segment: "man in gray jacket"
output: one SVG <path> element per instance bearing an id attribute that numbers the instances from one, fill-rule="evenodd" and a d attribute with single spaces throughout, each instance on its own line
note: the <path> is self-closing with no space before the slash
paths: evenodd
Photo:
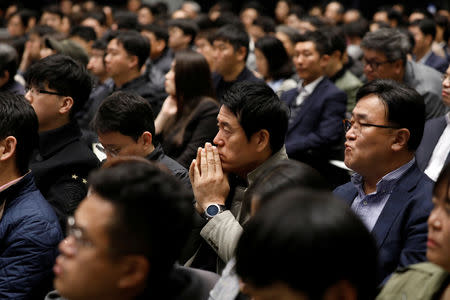
<path id="1" fill-rule="evenodd" d="M 196 203 L 196 210 L 204 220 L 200 234 L 203 239 L 202 244 L 188 264 L 192 263 L 192 266 L 218 272 L 223 265 L 233 256 L 235 247 L 242 230 L 241 224 L 248 219 L 250 206 L 245 196 L 246 189 L 251 185 L 255 177 L 278 160 L 287 159 L 284 143 L 288 122 L 287 109 L 272 90 L 263 83 L 248 82 L 244 81 L 235 84 L 222 98 L 222 105 L 217 118 L 219 129 L 218 133 L 214 139 L 214 146 L 207 142 L 204 149 L 199 147 L 197 157 L 190 166 L 190 176 Z"/>

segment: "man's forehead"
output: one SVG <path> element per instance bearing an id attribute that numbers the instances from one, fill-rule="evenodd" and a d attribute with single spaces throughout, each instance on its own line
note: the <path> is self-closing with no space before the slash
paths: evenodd
<path id="1" fill-rule="evenodd" d="M 379 117 L 385 117 L 385 106 L 383 101 L 375 94 L 370 94 L 361 98 L 357 103 L 352 113 L 352 117 L 356 118 L 365 119 Z"/>
<path id="2" fill-rule="evenodd" d="M 240 126 L 239 122 L 235 114 L 229 109 L 226 106 L 222 105 L 218 114 L 217 119 L 219 123 L 226 123 L 232 126 Z"/>
<path id="3" fill-rule="evenodd" d="M 312 51 L 316 51 L 316 46 L 314 42 L 312 41 L 300 41 L 295 44 L 295 48 L 297 51 L 308 50 Z"/>
<path id="4" fill-rule="evenodd" d="M 364 56 L 364 58 L 369 59 L 377 58 L 381 60 L 385 60 L 387 59 L 386 55 L 382 52 L 377 50 L 365 48 L 363 48 Z"/>

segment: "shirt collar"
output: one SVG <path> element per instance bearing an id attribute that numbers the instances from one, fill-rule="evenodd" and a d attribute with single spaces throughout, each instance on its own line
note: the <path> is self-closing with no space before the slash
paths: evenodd
<path id="1" fill-rule="evenodd" d="M 445 118 L 448 126 L 449 124 L 450 126 L 450 112 L 448 112 L 445 116 Z"/>
<path id="2" fill-rule="evenodd" d="M 416 62 L 420 63 L 425 64 L 426 60 L 430 57 L 432 53 L 431 48 L 421 59 Z"/>
<path id="3" fill-rule="evenodd" d="M 377 182 L 376 187 L 376 193 L 390 193 L 394 188 L 397 182 L 410 167 L 412 167 L 415 162 L 415 157 L 407 163 L 392 171 L 385 175 Z M 364 180 L 362 176 L 358 173 L 354 173 L 351 178 L 351 182 L 355 185 L 360 195 L 365 195 L 363 187 Z"/>
<path id="4" fill-rule="evenodd" d="M 300 80 L 299 85 L 298 83 L 298 88 L 299 92 L 303 90 L 307 95 L 311 94 L 319 83 L 324 77 L 325 76 L 321 76 L 315 80 L 304 86 L 303 85 L 303 80 Z"/>

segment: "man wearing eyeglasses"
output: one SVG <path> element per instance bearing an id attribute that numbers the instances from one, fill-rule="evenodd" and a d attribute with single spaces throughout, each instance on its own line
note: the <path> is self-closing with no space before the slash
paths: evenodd
<path id="1" fill-rule="evenodd" d="M 87 192 L 87 174 L 99 165 L 99 161 L 90 149 L 81 140 L 81 131 L 73 117 L 81 109 L 88 98 L 91 90 L 91 80 L 85 68 L 68 56 L 62 55 L 53 55 L 40 60 L 32 65 L 26 75 L 27 91 L 25 97 L 31 104 L 37 114 L 39 123 L 39 144 L 32 155 L 31 168 L 36 178 L 37 185 L 44 196 L 54 208 L 60 219 L 61 227 L 65 226 L 65 217 L 72 214 Z"/>
<path id="2" fill-rule="evenodd" d="M 355 172 L 350 182 L 337 188 L 335 194 L 345 200 L 355 213 L 361 218 L 376 240 L 379 253 L 379 282 L 384 282 L 397 267 L 402 267 L 426 260 L 427 219 L 432 207 L 431 196 L 433 182 L 421 172 L 416 164 L 415 153 L 423 134 L 425 105 L 422 97 L 415 90 L 391 80 L 374 80 L 364 85 L 357 93 L 357 103 L 353 111 L 351 120 L 344 120 L 346 135 L 344 164 Z"/>
<path id="3" fill-rule="evenodd" d="M 395 29 L 386 28 L 367 33 L 362 40 L 361 44 L 364 54 L 363 58 L 364 66 L 364 73 L 368 81 L 376 79 L 391 79 L 404 84 L 415 89 L 418 93 L 424 97 L 425 104 L 426 120 L 444 115 L 448 109 L 442 103 L 440 99 L 442 89 L 441 86 L 441 74 L 437 71 L 429 67 L 407 59 L 407 54 L 410 54 L 411 48 L 408 37 L 403 33 Z"/>
<path id="4" fill-rule="evenodd" d="M 33 148 L 38 139 L 38 120 L 33 109 L 23 96 L 0 91 L 0 250 L 0 299 L 43 299 L 44 295 L 50 290 L 52 278 L 52 264 L 57 254 L 57 245 L 63 237 L 61 229 L 55 212 L 36 187 L 33 174 L 28 167 Z"/>

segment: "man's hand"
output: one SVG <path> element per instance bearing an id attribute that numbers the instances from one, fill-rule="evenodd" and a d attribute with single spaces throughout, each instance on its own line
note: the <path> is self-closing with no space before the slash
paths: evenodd
<path id="1" fill-rule="evenodd" d="M 199 148 L 197 152 L 197 158 L 192 161 L 189 171 L 190 179 L 196 201 L 196 209 L 199 213 L 203 213 L 208 205 L 213 204 L 225 205 L 225 201 L 229 193 L 230 189 L 227 176 L 223 172 L 219 154 L 217 148 L 209 143 L 205 143 L 205 148 Z"/>

